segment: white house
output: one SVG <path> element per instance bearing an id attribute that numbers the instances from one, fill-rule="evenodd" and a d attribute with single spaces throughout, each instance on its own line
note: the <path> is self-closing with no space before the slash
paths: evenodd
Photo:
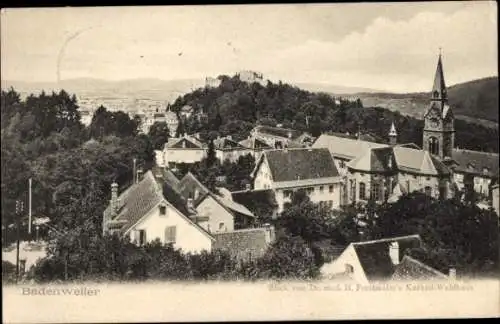
<path id="1" fill-rule="evenodd" d="M 252 150 L 244 146 L 233 140 L 231 136 L 224 137 L 220 137 L 214 140 L 214 145 L 216 156 L 223 163 L 226 159 L 232 162 L 237 162 L 240 156 L 244 156 L 248 154 L 252 154 Z"/>
<path id="2" fill-rule="evenodd" d="M 409 258 L 406 254 L 409 249 L 422 247 L 422 243 L 419 235 L 410 235 L 406 236 L 396 237 L 369 241 L 355 242 L 351 243 L 344 251 L 341 255 L 331 262 L 324 264 L 321 269 L 321 276 L 326 279 L 337 279 L 352 280 L 360 284 L 367 284 L 371 282 L 382 281 L 393 279 L 446 279 L 447 276 L 413 258 Z"/>
<path id="3" fill-rule="evenodd" d="M 324 204 L 332 209 L 338 208 L 342 203 L 342 190 L 343 184 L 333 160 L 327 149 L 299 148 L 301 149 L 289 149 L 264 151 L 257 163 L 251 175 L 253 179 L 253 186 L 255 190 L 268 189 L 274 190 L 279 212 L 281 212 L 285 203 L 290 201 L 293 192 L 299 190 L 305 190 L 309 196 L 312 202 Z"/>
<path id="4" fill-rule="evenodd" d="M 180 138 L 170 138 L 168 142 L 165 145 L 163 152 L 163 158 L 164 164 L 170 167 L 174 167 L 176 164 L 183 163 L 192 164 L 200 161 L 206 156 L 207 150 L 206 145 L 195 138 L 187 135 Z"/>
<path id="5" fill-rule="evenodd" d="M 118 195 L 118 186 L 115 182 L 112 186 L 112 195 L 110 203 L 103 215 L 103 230 L 104 234 L 117 233 L 130 238 L 132 242 L 141 245 L 159 239 L 163 244 L 172 243 L 175 249 L 180 249 L 184 252 L 198 253 L 204 250 L 211 251 L 212 244 L 215 240 L 209 233 L 196 223 L 196 212 L 188 207 L 186 201 L 179 195 L 177 191 L 166 183 L 155 178 L 152 172 L 148 171 L 141 180 Z"/>
<path id="6" fill-rule="evenodd" d="M 189 171 L 180 181 L 177 187 L 180 194 L 189 201 L 198 214 L 197 219 L 197 223 L 206 230 L 211 233 L 226 232 L 248 227 L 255 221 L 255 215 L 244 206 L 234 201 L 229 191 L 226 195 L 217 194 L 212 192 L 205 186 L 192 174 Z M 228 191 L 224 188 L 220 188 L 219 192 Z"/>

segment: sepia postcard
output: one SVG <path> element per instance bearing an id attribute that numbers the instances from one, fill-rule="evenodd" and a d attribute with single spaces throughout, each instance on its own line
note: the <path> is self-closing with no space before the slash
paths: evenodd
<path id="1" fill-rule="evenodd" d="M 492 1 L 152 6 L 56 8 L 3 8 L 1 14 L 1 186 L 3 322 L 10 323 L 88 323 L 376 319 L 483 318 L 500 316 L 500 258 L 497 3 Z"/>

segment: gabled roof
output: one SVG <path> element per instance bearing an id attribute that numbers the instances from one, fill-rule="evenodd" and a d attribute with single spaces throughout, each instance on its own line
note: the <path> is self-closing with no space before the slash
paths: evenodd
<path id="1" fill-rule="evenodd" d="M 274 136 L 278 137 L 285 138 L 295 139 L 302 135 L 302 132 L 292 129 L 283 128 L 267 126 L 263 125 L 260 125 L 255 127 L 252 131 L 252 132 L 256 132 Z"/>
<path id="2" fill-rule="evenodd" d="M 274 231 L 273 227 L 269 229 L 265 228 L 252 228 L 248 229 L 245 229 L 228 232 L 213 233 L 215 240 L 212 248 L 228 252 L 231 257 L 241 260 L 244 259 L 261 257 L 265 252 L 271 243 L 269 233 L 265 233 L 268 231 Z"/>
<path id="3" fill-rule="evenodd" d="M 115 228 L 119 228 L 121 233 L 125 233 L 145 216 L 153 208 L 163 201 L 165 201 L 180 212 L 183 217 L 190 221 L 188 217 L 194 212 L 188 210 L 186 202 L 177 191 L 172 188 L 168 183 L 159 183 L 151 171 L 147 171 L 142 180 L 131 186 L 118 197 L 119 204 L 118 214 L 112 220 L 114 224 Z M 104 212 L 105 217 L 111 213 L 111 206 L 108 206 Z"/>
<path id="4" fill-rule="evenodd" d="M 339 173 L 331 156 L 327 149 L 299 148 L 301 149 L 274 150 L 264 151 L 254 171 L 255 172 L 265 158 L 268 164 L 274 182 L 282 182 L 315 179 L 339 177 Z"/>
<path id="5" fill-rule="evenodd" d="M 454 149 L 452 152 L 452 159 L 458 164 L 455 168 L 456 171 L 464 173 L 468 173 L 476 175 L 487 176 L 485 177 L 493 178 L 498 175 L 499 171 L 499 161 L 500 157 L 498 153 L 490 153 L 475 151 L 460 149 Z M 487 172 L 483 172 L 485 168 L 488 168 Z"/>
<path id="6" fill-rule="evenodd" d="M 177 138 L 170 138 L 168 142 L 169 143 L 166 143 L 165 147 L 169 149 L 204 149 L 204 147 L 203 143 L 193 137 L 189 136 L 183 136 L 185 137 Z"/>
<path id="7" fill-rule="evenodd" d="M 444 175 L 450 173 L 449 169 L 438 159 L 432 156 L 425 150 L 414 149 L 409 147 L 395 146 L 393 150 L 398 169 L 401 171 L 410 172 L 428 175 Z"/>
<path id="8" fill-rule="evenodd" d="M 214 140 L 214 146 L 216 150 L 231 150 L 240 149 L 244 149 L 247 147 L 245 147 L 239 143 L 231 139 L 226 137 L 222 137 Z"/>
<path id="9" fill-rule="evenodd" d="M 249 138 L 243 140 L 239 142 L 239 144 L 247 148 L 254 149 L 254 150 L 265 149 L 274 149 L 264 141 L 254 137 L 247 137 Z"/>
<path id="10" fill-rule="evenodd" d="M 437 279 L 448 279 L 448 276 L 433 268 L 405 254 L 401 263 L 397 265 L 394 273 L 391 278 L 394 280 L 414 280 Z"/>
<path id="11" fill-rule="evenodd" d="M 350 168 L 358 171 L 373 172 L 388 172 L 392 171 L 396 169 L 396 165 L 393 153 L 392 148 L 388 147 L 386 148 L 370 149 L 363 154 L 354 159 L 346 165 Z"/>
<path id="12" fill-rule="evenodd" d="M 416 149 L 406 146 L 394 146 L 396 147 L 376 148 L 370 149 L 366 151 L 361 155 L 348 163 L 347 166 L 351 169 L 359 171 L 372 172 L 387 172 L 395 170 L 406 172 L 416 173 L 426 175 L 445 175 L 450 173 L 449 169 L 438 159 L 434 157 L 424 150 Z"/>
<path id="13" fill-rule="evenodd" d="M 330 135 L 323 134 L 316 140 L 312 146 L 314 148 L 327 148 L 334 157 L 346 159 L 350 160 L 355 158 L 364 152 L 371 148 L 380 148 L 387 147 L 389 145 L 372 142 L 359 140 L 350 138 L 346 138 Z"/>
<path id="14" fill-rule="evenodd" d="M 170 184 L 173 188 L 177 189 L 180 182 L 180 181 L 168 168 L 156 166 L 153 166 L 151 171 L 157 180 L 161 182 L 166 182 Z"/>
<path id="15" fill-rule="evenodd" d="M 389 279 L 395 271 L 395 267 L 390 256 L 390 246 L 392 242 L 397 242 L 399 246 L 399 255 L 401 260 L 407 249 L 421 247 L 421 239 L 419 235 L 409 235 L 405 236 L 369 241 L 351 243 L 366 276 L 369 281 L 374 280 Z"/>
<path id="16" fill-rule="evenodd" d="M 244 206 L 249 210 L 255 215 L 259 217 L 268 214 L 272 214 L 277 209 L 278 205 L 275 195 L 274 190 L 270 189 L 264 189 L 262 190 L 247 190 L 231 192 L 232 197 L 233 201 L 240 204 Z"/>
<path id="17" fill-rule="evenodd" d="M 190 172 L 189 172 L 181 179 L 177 188 L 181 195 L 187 199 L 189 197 L 194 197 L 195 191 L 198 190 L 198 196 L 194 201 L 193 199 L 193 204 L 196 205 L 211 191 L 205 186 Z"/>

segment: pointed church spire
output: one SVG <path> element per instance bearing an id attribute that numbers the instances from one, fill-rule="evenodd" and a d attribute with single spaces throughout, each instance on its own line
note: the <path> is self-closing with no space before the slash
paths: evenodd
<path id="1" fill-rule="evenodd" d="M 397 134 L 394 122 L 392 122 L 389 134 L 389 144 L 392 145 L 396 145 L 397 141 Z"/>
<path id="2" fill-rule="evenodd" d="M 444 75 L 443 71 L 442 60 L 441 49 L 440 52 L 437 65 L 432 92 L 432 99 L 442 100 L 446 100 L 447 99 L 446 92 L 446 87 L 444 79 Z"/>

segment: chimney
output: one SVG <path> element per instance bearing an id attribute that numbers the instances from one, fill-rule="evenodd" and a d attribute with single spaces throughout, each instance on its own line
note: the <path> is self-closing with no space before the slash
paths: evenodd
<path id="1" fill-rule="evenodd" d="M 192 198 L 188 198 L 187 201 L 187 207 L 190 209 L 194 209 L 193 200 Z"/>
<path id="2" fill-rule="evenodd" d="M 143 175 L 143 171 L 142 169 L 138 169 L 137 172 L 137 182 L 140 182 L 142 179 Z"/>
<path id="3" fill-rule="evenodd" d="M 389 249 L 389 255 L 393 264 L 394 265 L 398 265 L 400 261 L 400 256 L 399 245 L 397 241 L 395 241 L 391 243 Z"/>
<path id="4" fill-rule="evenodd" d="M 449 271 L 449 279 L 454 280 L 456 279 L 456 269 L 454 268 L 450 268 Z"/>

